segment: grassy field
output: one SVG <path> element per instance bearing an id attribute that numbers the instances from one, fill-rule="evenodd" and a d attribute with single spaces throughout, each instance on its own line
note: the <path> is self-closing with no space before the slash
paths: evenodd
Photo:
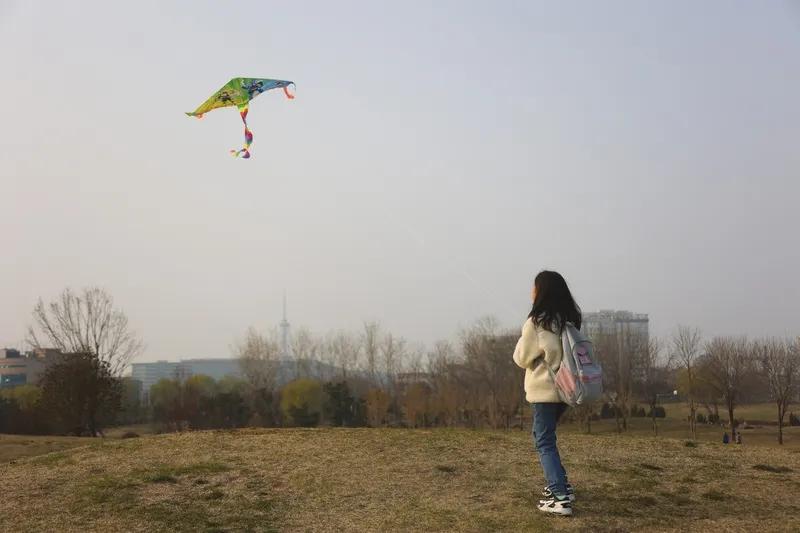
<path id="1" fill-rule="evenodd" d="M 0 464 L 4 464 L 16 459 L 24 457 L 36 456 L 48 453 L 81 446 L 87 444 L 87 439 L 78 437 L 42 436 L 10 435 L 0 434 Z"/>
<path id="2" fill-rule="evenodd" d="M 544 516 L 534 508 L 543 482 L 527 432 L 505 431 L 366 429 L 263 429 L 158 435 L 126 440 L 94 439 L 77 447 L 25 458 L 1 466 L 0 529 L 20 531 L 546 531 L 677 531 L 800 530 L 800 453 L 796 450 L 703 443 L 688 448 L 683 440 L 566 432 L 561 437 L 562 454 L 578 495 L 574 518 Z"/>
<path id="3" fill-rule="evenodd" d="M 57 436 L 37 436 L 0 434 L 0 465 L 20 458 L 36 456 L 67 449 L 86 445 L 97 440 L 85 437 Z M 121 438 L 125 433 L 134 432 L 141 435 L 152 434 L 152 428 L 146 425 L 138 425 L 113 428 L 106 432 L 107 437 L 113 439 Z"/>
<path id="4" fill-rule="evenodd" d="M 742 430 L 743 446 L 761 446 L 778 448 L 778 429 L 773 421 L 775 417 L 769 418 L 763 416 L 769 412 L 763 404 L 742 407 L 741 420 L 748 421 L 748 427 Z M 658 420 L 659 436 L 680 439 L 691 438 L 688 423 L 683 416 L 683 406 L 675 404 L 667 407 L 668 418 Z M 730 430 L 717 424 L 697 424 L 697 440 L 702 442 L 721 443 L 723 433 Z M 628 418 L 628 436 L 650 437 L 653 433 L 651 418 Z M 784 448 L 800 450 L 800 427 L 784 427 Z M 592 425 L 592 432 L 601 435 L 616 434 L 616 422 L 612 419 L 594 421 Z M 582 432 L 585 428 L 574 423 L 565 425 L 565 431 Z M 774 423 L 767 425 L 752 421 L 765 421 Z M 530 420 L 525 420 L 527 430 L 530 426 Z M 740 417 L 738 409 L 735 416 Z M 685 411 L 688 416 L 688 407 Z M 794 411 L 800 413 L 800 409 Z"/>
<path id="5" fill-rule="evenodd" d="M 734 414 L 737 419 L 750 422 L 768 422 L 777 424 L 777 406 L 773 403 L 758 403 L 754 404 L 747 404 L 736 407 Z M 689 416 L 689 406 L 683 402 L 679 403 L 668 403 L 664 405 L 668 417 L 683 419 Z M 719 408 L 720 417 L 727 421 L 728 416 L 727 411 L 725 406 L 721 404 Z M 800 416 L 800 405 L 794 404 L 789 407 L 788 412 L 794 412 Z M 706 415 L 708 411 L 703 407 L 699 405 L 696 408 L 697 412 Z M 783 423 L 788 424 L 788 414 Z"/>

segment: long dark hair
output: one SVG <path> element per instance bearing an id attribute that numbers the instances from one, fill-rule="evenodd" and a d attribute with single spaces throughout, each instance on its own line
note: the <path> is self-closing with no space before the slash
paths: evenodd
<path id="1" fill-rule="evenodd" d="M 540 272 L 535 279 L 536 296 L 529 316 L 535 325 L 560 334 L 565 326 L 566 322 L 570 322 L 580 329 L 582 320 L 582 316 L 580 308 L 574 299 L 564 278 L 558 272 L 545 270 Z"/>

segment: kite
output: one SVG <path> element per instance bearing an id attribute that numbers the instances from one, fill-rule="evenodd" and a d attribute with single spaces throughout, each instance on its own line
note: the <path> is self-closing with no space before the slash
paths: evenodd
<path id="1" fill-rule="evenodd" d="M 250 157 L 249 148 L 253 140 L 253 135 L 247 124 L 246 118 L 248 113 L 249 103 L 253 98 L 266 91 L 277 88 L 282 88 L 287 98 L 291 99 L 295 98 L 288 90 L 288 85 L 294 85 L 293 81 L 252 78 L 240 78 L 232 79 L 193 112 L 187 112 L 187 116 L 194 116 L 200 119 L 207 112 L 220 107 L 237 106 L 245 128 L 244 132 L 245 138 L 244 147 L 239 150 L 229 150 L 232 156 L 246 159 Z"/>

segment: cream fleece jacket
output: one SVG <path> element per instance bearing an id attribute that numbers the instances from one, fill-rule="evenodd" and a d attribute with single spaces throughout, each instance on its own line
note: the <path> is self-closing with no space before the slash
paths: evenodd
<path id="1" fill-rule="evenodd" d="M 560 367 L 563 351 L 560 337 L 554 333 L 541 327 L 534 326 L 533 321 L 529 319 L 523 324 L 521 336 L 517 343 L 513 356 L 514 363 L 525 369 L 524 387 L 526 394 L 526 398 L 529 403 L 554 403 L 561 402 L 545 364 L 555 371 Z"/>

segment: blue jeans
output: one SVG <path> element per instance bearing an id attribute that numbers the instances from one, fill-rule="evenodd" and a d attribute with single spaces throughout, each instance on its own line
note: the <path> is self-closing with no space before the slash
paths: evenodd
<path id="1" fill-rule="evenodd" d="M 567 475 L 561 461 L 556 442 L 556 425 L 568 406 L 564 403 L 533 403 L 532 407 L 533 415 L 533 438 L 548 485 L 546 486 L 554 493 L 560 495 L 566 494 Z"/>

